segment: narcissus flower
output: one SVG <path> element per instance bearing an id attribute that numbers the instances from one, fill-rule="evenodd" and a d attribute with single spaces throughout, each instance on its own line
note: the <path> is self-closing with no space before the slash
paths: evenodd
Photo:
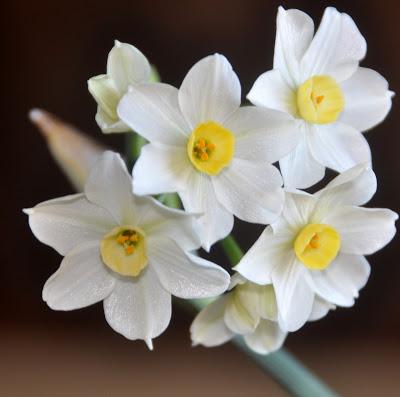
<path id="1" fill-rule="evenodd" d="M 264 73 L 257 79 L 247 97 L 253 104 L 282 111 L 292 115 L 297 118 L 297 128 L 303 137 L 295 150 L 280 161 L 280 167 L 286 187 L 306 188 L 318 182 L 324 177 L 325 167 L 341 172 L 358 164 L 370 161 L 370 148 L 361 132 L 372 128 L 385 118 L 391 107 L 392 92 L 388 91 L 388 83 L 379 73 L 367 68 L 359 67 L 359 62 L 366 54 L 366 42 L 351 17 L 332 8 L 326 9 L 318 30 L 314 36 L 314 23 L 308 15 L 298 10 L 285 10 L 280 6 L 278 14 L 273 70 Z"/>
<path id="2" fill-rule="evenodd" d="M 223 292 L 229 285 L 229 275 L 220 267 L 188 252 L 200 247 L 193 216 L 178 210 L 169 209 L 150 198 L 133 196 L 131 192 L 132 181 L 119 155 L 111 152 L 106 152 L 93 169 L 87 181 L 84 194 L 79 194 L 48 201 L 26 211 L 32 231 L 40 241 L 52 247 L 65 256 L 58 271 L 49 278 L 43 289 L 43 298 L 52 309 L 59 310 L 73 310 L 103 301 L 106 320 L 113 329 L 129 339 L 143 339 L 151 349 L 153 338 L 161 334 L 168 326 L 171 316 L 171 294 L 181 298 L 198 298 L 215 296 Z"/>
<path id="3" fill-rule="evenodd" d="M 127 91 L 129 86 L 141 82 L 148 82 L 151 78 L 151 67 L 146 57 L 135 47 L 115 40 L 115 44 L 108 55 L 107 66 L 107 74 L 98 75 L 88 80 L 88 88 L 98 105 L 96 117 L 96 122 L 104 133 L 121 132 L 125 132 L 131 130 L 128 126 L 120 120 L 117 114 L 117 107 L 120 100 Z"/>
<path id="4" fill-rule="evenodd" d="M 371 254 L 382 248 L 393 238 L 396 229 L 394 224 L 398 217 L 393 211 L 386 209 L 374 209 L 357 207 L 368 201 L 376 191 L 376 177 L 368 165 L 359 165 L 339 175 L 323 189 L 313 195 L 301 192 L 287 192 L 284 209 L 280 218 L 265 229 L 261 236 L 234 269 L 251 281 L 262 285 L 272 283 L 276 294 L 280 325 L 283 330 L 292 331 L 299 329 L 308 319 L 316 299 L 321 299 L 328 304 L 347 307 L 352 306 L 359 291 L 366 283 L 370 273 L 370 267 L 364 256 Z"/>
<path id="5" fill-rule="evenodd" d="M 203 246 L 208 250 L 213 243 L 229 234 L 233 226 L 233 214 L 247 222 L 268 223 L 276 218 L 283 206 L 282 180 L 279 171 L 271 164 L 290 152 L 299 141 L 292 117 L 281 112 L 251 106 L 240 108 L 241 90 L 239 80 L 225 56 L 217 54 L 203 59 L 193 66 L 185 78 L 179 90 L 167 84 L 138 84 L 131 87 L 129 92 L 121 101 L 118 107 L 118 113 L 121 119 L 150 142 L 143 149 L 133 171 L 135 181 L 134 192 L 141 195 L 171 192 L 178 192 L 187 211 L 204 214 L 200 219 Z"/>

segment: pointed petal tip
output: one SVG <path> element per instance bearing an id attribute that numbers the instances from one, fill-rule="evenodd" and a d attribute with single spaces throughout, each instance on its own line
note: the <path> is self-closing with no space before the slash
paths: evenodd
<path id="1" fill-rule="evenodd" d="M 149 349 L 149 350 L 153 351 L 153 343 L 151 338 L 146 338 L 145 341 L 146 344 Z"/>
<path id="2" fill-rule="evenodd" d="M 33 108 L 28 112 L 28 116 L 31 122 L 35 123 L 35 124 L 39 122 L 43 119 L 44 115 L 44 113 L 41 109 L 37 108 Z"/>
<path id="3" fill-rule="evenodd" d="M 26 214 L 27 215 L 32 215 L 34 213 L 34 209 L 32 208 L 25 208 L 21 210 L 23 211 L 22 212 Z"/>

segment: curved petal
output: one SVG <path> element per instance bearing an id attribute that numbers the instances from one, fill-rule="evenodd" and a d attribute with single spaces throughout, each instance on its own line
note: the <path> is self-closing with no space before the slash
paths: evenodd
<path id="1" fill-rule="evenodd" d="M 202 245 L 206 251 L 209 251 L 210 247 L 217 241 L 227 236 L 232 230 L 234 221 L 233 216 L 225 207 L 220 204 L 216 197 L 212 183 L 209 177 L 194 171 L 189 177 L 186 190 L 179 192 L 181 200 L 186 211 L 203 215 L 198 218 L 199 229 Z"/>
<path id="2" fill-rule="evenodd" d="M 249 348 L 257 353 L 262 354 L 268 354 L 273 352 L 281 348 L 285 340 L 287 333 L 282 331 L 279 326 L 277 322 L 266 320 L 261 320 L 255 331 L 253 333 L 245 335 L 244 339 Z"/>
<path id="3" fill-rule="evenodd" d="M 107 66 L 107 73 L 113 80 L 115 85 L 122 95 L 128 90 L 129 85 L 140 82 L 146 82 L 150 80 L 151 69 L 150 65 L 146 57 L 135 47 L 126 43 L 122 43 L 116 40 L 114 46 L 108 55 Z"/>
<path id="4" fill-rule="evenodd" d="M 193 168 L 190 163 L 185 149 L 171 146 L 163 146 L 152 144 L 147 144 L 141 149 L 141 153 L 133 169 L 133 189 L 135 194 L 142 195 L 154 194 L 179 191 L 184 189 L 189 175 Z"/>
<path id="5" fill-rule="evenodd" d="M 33 208 L 24 210 L 29 216 L 29 224 L 32 231 L 36 238 L 43 243 L 52 247 L 58 252 L 64 256 L 75 247 L 82 243 L 95 240 L 99 240 L 115 226 L 115 223 L 107 211 L 89 202 L 82 193 L 41 203 Z"/>
<path id="6" fill-rule="evenodd" d="M 117 120 L 112 118 L 98 105 L 97 112 L 95 118 L 96 121 L 103 133 L 119 133 L 131 131 L 129 127 L 122 121 L 121 121 L 118 116 Z"/>
<path id="7" fill-rule="evenodd" d="M 325 174 L 325 167 L 314 158 L 309 147 L 308 140 L 309 130 L 313 128 L 313 127 L 303 124 L 301 129 L 304 129 L 303 136 L 300 141 L 300 142 L 292 152 L 280 160 L 279 164 L 283 179 L 286 188 L 294 188 L 305 189 L 313 185 L 322 180 Z"/>
<path id="8" fill-rule="evenodd" d="M 179 91 L 179 103 L 181 110 L 192 130 L 200 123 L 211 120 L 216 122 L 223 123 L 230 114 L 239 108 L 241 100 L 241 89 L 239 80 L 228 60 L 223 55 L 215 54 L 204 58 L 195 64 L 190 70 L 183 81 Z"/>
<path id="9" fill-rule="evenodd" d="M 281 189 L 282 181 L 279 171 L 273 166 L 268 163 L 257 163 L 245 160 L 234 158 L 230 166 L 224 170 L 218 175 L 212 178 L 212 181 L 218 201 L 222 203 L 227 209 L 239 218 L 245 221 L 254 223 L 267 224 L 275 220 L 279 215 L 283 208 L 284 194 L 283 189 Z"/>
<path id="10" fill-rule="evenodd" d="M 286 82 L 282 76 L 281 71 L 277 69 L 273 69 L 260 75 L 255 82 L 249 93 L 246 95 L 248 100 L 255 105 L 284 112 L 294 116 L 297 114 L 296 91 Z"/>
<path id="11" fill-rule="evenodd" d="M 314 300 L 314 293 L 307 281 L 307 269 L 298 261 L 293 253 L 290 259 L 275 267 L 272 273 L 272 280 L 277 300 L 279 316 L 279 324 L 282 330 L 290 332 L 296 331 L 303 326 L 310 316 Z"/>
<path id="12" fill-rule="evenodd" d="M 359 290 L 364 287 L 369 277 L 370 271 L 370 267 L 367 261 L 363 256 L 357 255 L 350 255 L 341 253 L 336 258 L 325 270 L 319 271 L 310 271 L 311 279 L 310 283 L 316 294 L 328 302 L 340 306 L 348 307 L 354 305 L 354 298 L 357 298 Z"/>
<path id="13" fill-rule="evenodd" d="M 371 155 L 369 145 L 363 135 L 352 127 L 341 123 L 335 123 L 329 125 L 314 127 L 310 136 L 309 141 L 310 149 L 313 157 L 321 164 L 337 171 L 342 172 L 358 164 L 362 163 L 371 162 Z"/>
<path id="14" fill-rule="evenodd" d="M 225 291 L 229 285 L 230 277 L 228 273 L 220 267 L 211 262 L 194 255 L 184 252 L 177 243 L 169 238 L 160 236 L 154 237 L 150 236 L 148 239 L 148 248 L 149 264 L 154 268 L 163 287 L 173 295 L 185 299 L 191 299 L 211 297 L 217 296 Z"/>
<path id="15" fill-rule="evenodd" d="M 228 129 L 235 133 L 236 137 L 235 148 L 235 158 L 253 161 L 274 163 L 292 151 L 298 145 L 300 138 L 300 134 L 296 127 L 296 123 L 293 118 L 281 112 L 261 108 L 252 106 L 246 106 L 240 108 L 230 116 L 225 125 Z"/>
<path id="16" fill-rule="evenodd" d="M 127 171 L 126 166 L 119 154 L 107 150 L 92 169 L 87 180 L 85 187 L 85 194 L 90 201 L 108 210 L 118 224 L 133 224 L 135 219 L 133 203 L 132 186 L 131 178 Z"/>
<path id="17" fill-rule="evenodd" d="M 372 128 L 384 120 L 391 108 L 392 100 L 391 100 L 393 93 L 388 90 L 388 83 L 385 78 L 375 71 L 371 69 L 359 67 L 353 75 L 347 80 L 343 82 L 341 86 L 345 97 L 345 108 L 339 119 L 342 123 L 351 125 L 359 131 L 364 131 Z"/>
<path id="18" fill-rule="evenodd" d="M 272 284 L 264 286 L 258 286 L 259 302 L 259 314 L 261 318 L 268 320 L 274 321 L 278 321 L 278 311 L 275 292 Z"/>
<path id="19" fill-rule="evenodd" d="M 212 347 L 220 345 L 228 341 L 233 338 L 234 334 L 225 324 L 224 319 L 224 314 L 228 298 L 228 295 L 224 295 L 208 305 L 196 316 L 190 328 L 191 337 L 193 345 L 198 345 L 200 344 L 207 347 Z"/>
<path id="20" fill-rule="evenodd" d="M 335 310 L 336 306 L 328 302 L 316 295 L 314 301 L 314 302 L 310 316 L 308 320 L 309 321 L 315 321 L 319 320 L 327 315 L 330 310 Z"/>
<path id="21" fill-rule="evenodd" d="M 42 296 L 50 308 L 57 310 L 72 310 L 82 308 L 93 304 L 103 300 L 112 292 L 115 282 L 115 278 L 102 262 L 100 257 L 99 246 L 99 241 L 91 241 L 82 244 L 73 249 L 63 260 L 58 270 L 47 281 L 44 286 Z"/>
<path id="22" fill-rule="evenodd" d="M 286 10 L 279 6 L 277 20 L 277 26 L 273 68 L 279 70 L 286 81 L 293 89 L 297 89 L 297 85 L 302 83 L 300 73 L 300 62 L 305 52 L 309 46 L 313 37 L 314 31 L 314 24 L 311 18 L 303 12 L 295 9 Z"/>
<path id="23" fill-rule="evenodd" d="M 129 91 L 122 99 L 119 103 L 117 110 L 119 116 L 130 128 L 138 133 L 151 142 L 186 148 L 187 136 L 191 131 L 184 119 L 179 108 L 178 99 L 178 90 L 170 85 L 159 83 L 142 83 L 130 87 Z"/>
<path id="24" fill-rule="evenodd" d="M 272 228 L 269 225 L 263 232 L 258 239 L 242 258 L 238 264 L 234 268 L 234 270 L 241 274 L 245 278 L 255 283 L 262 285 L 270 284 L 272 282 L 271 275 L 273 269 L 284 261 L 291 246 L 292 236 L 278 236 L 273 234 Z"/>
<path id="25" fill-rule="evenodd" d="M 104 301 L 104 309 L 105 317 L 108 323 L 115 331 L 132 340 L 140 339 L 144 340 L 150 349 L 152 349 L 152 339 L 160 335 L 167 327 L 171 318 L 171 294 L 164 289 L 160 283 L 153 269 L 149 265 L 137 278 L 125 277 L 117 280 L 114 290 Z"/>
<path id="26" fill-rule="evenodd" d="M 341 238 L 341 252 L 350 254 L 367 255 L 372 254 L 379 250 L 389 243 L 396 233 L 395 222 L 399 217 L 396 213 L 387 209 L 378 209 L 346 206 L 336 209 L 326 216 L 324 222 L 334 227 L 338 232 Z"/>
<path id="27" fill-rule="evenodd" d="M 356 25 L 350 16 L 344 13 L 340 13 L 334 8 L 328 7 L 325 11 L 319 27 L 309 47 L 302 58 L 300 66 L 301 68 L 302 83 L 310 77 L 316 75 L 327 75 L 331 76 L 339 82 L 343 81 L 350 77 L 357 69 L 359 61 L 365 57 L 367 46 L 364 38 L 359 31 Z"/>

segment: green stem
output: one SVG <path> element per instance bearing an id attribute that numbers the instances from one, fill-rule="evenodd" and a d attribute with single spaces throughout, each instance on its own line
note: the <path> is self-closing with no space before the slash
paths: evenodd
<path id="1" fill-rule="evenodd" d="M 243 256 L 243 252 L 233 236 L 229 235 L 224 239 L 220 242 L 232 266 L 235 266 L 240 260 Z"/>

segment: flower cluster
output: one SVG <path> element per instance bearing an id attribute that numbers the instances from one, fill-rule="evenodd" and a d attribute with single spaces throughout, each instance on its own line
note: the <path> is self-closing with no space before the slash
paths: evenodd
<path id="1" fill-rule="evenodd" d="M 370 148 L 362 133 L 380 123 L 390 110 L 392 94 L 385 79 L 375 71 L 358 66 L 366 51 L 366 43 L 351 17 L 328 7 L 315 34 L 313 21 L 301 11 L 279 8 L 273 69 L 260 75 L 247 95 L 251 105 L 241 106 L 241 84 L 228 60 L 221 54 L 209 55 L 190 68 L 179 89 L 156 81 L 148 59 L 135 47 L 117 41 L 108 58 L 107 73 L 90 79 L 88 88 L 98 104 L 96 120 L 103 132 L 135 132 L 147 140 L 133 168 L 132 180 L 119 154 L 106 151 L 90 172 L 83 193 L 48 201 L 26 211 L 32 231 L 39 240 L 57 250 L 64 258 L 59 269 L 45 284 L 42 297 L 52 309 L 72 310 L 103 301 L 106 320 L 113 329 L 130 339 L 143 339 L 151 349 L 153 339 L 165 330 L 171 318 L 171 295 L 185 299 L 212 297 L 212 301 L 196 317 L 191 327 L 192 343 L 215 347 L 240 334 L 250 348 L 261 354 L 271 353 L 282 345 L 288 332 L 296 331 L 308 321 L 318 320 L 337 307 L 351 307 L 370 275 L 370 267 L 365 257 L 384 247 L 394 237 L 397 214 L 387 209 L 361 208 L 374 195 L 377 185 L 371 162 Z M 230 235 L 235 216 L 243 221 L 267 225 L 260 237 L 235 267 L 232 278 L 219 266 L 201 258 L 196 250 L 202 247 L 208 252 L 214 243 Z M 168 208 L 149 195 L 177 193 L 185 210 Z M 326 187 L 313 194 L 303 191 L 323 179 L 327 167 L 339 173 Z"/>

